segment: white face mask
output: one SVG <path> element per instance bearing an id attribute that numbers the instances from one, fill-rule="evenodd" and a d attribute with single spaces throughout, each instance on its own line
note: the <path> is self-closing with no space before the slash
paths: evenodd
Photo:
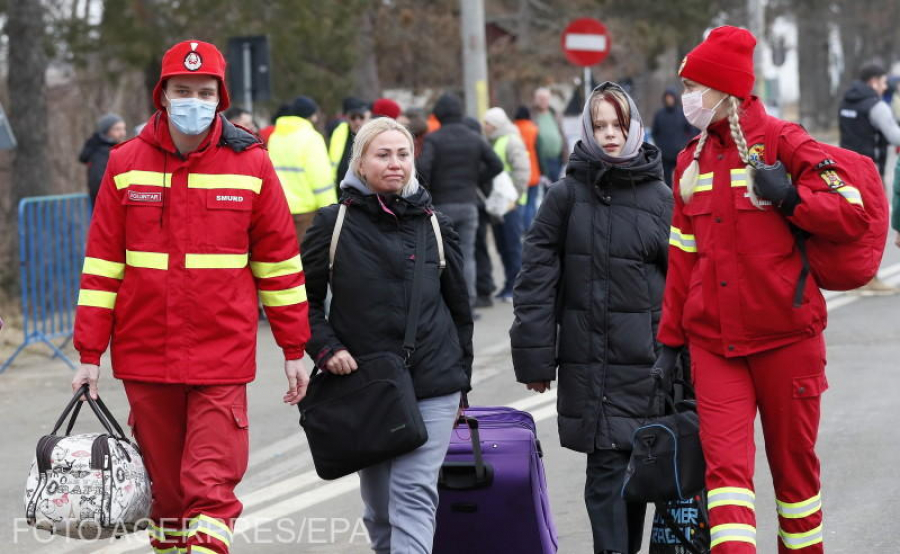
<path id="1" fill-rule="evenodd" d="M 724 96 L 713 108 L 707 108 L 703 107 L 703 95 L 711 89 L 707 88 L 701 91 L 697 91 L 683 94 L 682 99 L 683 112 L 688 122 L 696 128 L 702 131 L 706 129 L 711 122 L 716 110 L 725 98 Z"/>

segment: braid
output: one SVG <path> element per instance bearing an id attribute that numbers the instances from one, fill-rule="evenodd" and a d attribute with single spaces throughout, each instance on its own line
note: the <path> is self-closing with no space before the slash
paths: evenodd
<path id="1" fill-rule="evenodd" d="M 708 136 L 708 132 L 704 129 L 701 134 L 700 138 L 694 152 L 692 161 L 682 175 L 679 185 L 682 199 L 684 203 L 688 203 L 692 197 L 699 177 L 699 158 Z"/>
<path id="2" fill-rule="evenodd" d="M 728 119 L 732 136 L 738 150 L 741 161 L 745 164 L 747 189 L 749 198 L 751 203 L 758 208 L 762 209 L 754 187 L 755 168 L 750 164 L 749 157 L 749 151 L 744 134 L 740 125 L 739 118 L 739 113 L 740 101 L 735 96 L 730 96 L 728 100 L 729 106 Z"/>

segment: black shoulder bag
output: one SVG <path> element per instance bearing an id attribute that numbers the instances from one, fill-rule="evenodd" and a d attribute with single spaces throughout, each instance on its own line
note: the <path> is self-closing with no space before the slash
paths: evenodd
<path id="1" fill-rule="evenodd" d="M 427 431 L 419 410 L 408 363 L 415 348 L 425 266 L 425 224 L 421 223 L 417 237 L 414 274 L 403 349 L 404 356 L 388 351 L 355 357 L 359 369 L 347 375 L 337 375 L 314 368 L 307 394 L 299 404 L 300 424 L 305 431 L 317 474 L 325 480 L 336 479 L 414 450 L 427 442 Z M 341 213 L 333 236 L 332 253 L 336 245 L 343 218 Z"/>

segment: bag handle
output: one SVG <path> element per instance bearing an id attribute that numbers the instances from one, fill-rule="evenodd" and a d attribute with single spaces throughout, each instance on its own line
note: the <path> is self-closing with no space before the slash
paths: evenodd
<path id="1" fill-rule="evenodd" d="M 677 409 L 674 398 L 671 392 L 663 390 L 664 382 L 662 372 L 659 368 L 654 368 L 651 372 L 654 382 L 654 388 L 648 399 L 648 403 L 645 415 L 644 421 L 654 418 L 654 405 L 661 394 L 665 405 L 670 409 L 672 413 L 676 413 Z M 686 392 L 689 393 L 692 398 L 696 398 L 696 394 L 692 384 L 685 380 L 678 378 L 674 378 L 671 382 L 673 385 L 677 384 L 681 385 Z"/>
<path id="2" fill-rule="evenodd" d="M 99 421 L 110 436 L 123 440 L 127 440 L 124 432 L 119 424 L 104 403 L 99 397 L 95 400 L 89 395 L 89 386 L 85 383 L 76 392 L 58 419 L 50 435 L 56 435 L 71 412 L 71 417 L 66 429 L 66 437 L 70 434 L 74 426 L 81 409 L 81 404 L 80 397 L 84 397 Z"/>

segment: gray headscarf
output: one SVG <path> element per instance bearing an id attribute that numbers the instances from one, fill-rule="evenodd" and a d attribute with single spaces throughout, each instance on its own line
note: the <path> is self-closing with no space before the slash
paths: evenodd
<path id="1" fill-rule="evenodd" d="M 581 142 L 589 154 L 594 158 L 598 158 L 610 164 L 620 164 L 634 159 L 639 153 L 643 142 L 644 130 L 640 114 L 633 100 L 623 88 L 614 82 L 604 82 L 595 88 L 585 104 L 582 116 Z M 591 102 L 595 96 L 608 90 L 613 90 L 622 94 L 627 98 L 630 108 L 630 123 L 625 144 L 619 156 L 611 156 L 604 151 L 594 138 L 591 108 Z"/>

